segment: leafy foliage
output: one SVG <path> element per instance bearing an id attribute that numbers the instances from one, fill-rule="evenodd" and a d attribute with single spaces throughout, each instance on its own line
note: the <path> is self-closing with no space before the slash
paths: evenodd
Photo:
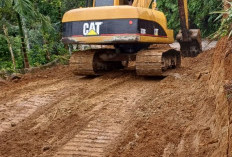
<path id="1" fill-rule="evenodd" d="M 227 2 L 229 5 L 228 9 L 227 9 L 220 11 L 213 12 L 212 14 L 219 14 L 219 15 L 216 19 L 216 21 L 221 19 L 224 15 L 224 18 L 223 19 L 220 27 L 211 37 L 215 38 L 219 38 L 224 36 L 228 36 L 231 37 L 232 35 L 232 2 L 228 2 L 227 0 Z"/>
<path id="2" fill-rule="evenodd" d="M 222 5 L 222 1 L 214 0 L 189 0 L 188 2 L 189 16 L 190 28 L 196 28 L 200 29 L 202 33 L 205 37 L 213 33 L 217 30 L 220 25 L 220 21 L 215 22 L 214 20 L 217 16 L 209 13 L 213 11 L 221 9 Z M 178 1 L 176 0 L 159 0 L 158 2 L 157 0 L 158 7 L 160 10 L 164 12 L 167 17 L 168 24 L 169 28 L 175 29 L 174 30 L 176 34 L 180 29 L 179 15 L 178 8 Z"/>
<path id="3" fill-rule="evenodd" d="M 11 61 L 10 54 L 8 47 L 6 46 L 7 44 L 6 40 L 4 36 L 0 34 L 0 57 L 1 55 L 0 60 L 0 69 L 13 69 L 13 65 Z M 21 68 L 22 66 L 22 57 L 20 49 L 17 48 L 20 47 L 20 38 L 18 37 L 11 37 L 11 40 L 13 44 L 13 50 L 15 53 L 15 57 L 17 58 L 16 65 L 17 68 Z"/>

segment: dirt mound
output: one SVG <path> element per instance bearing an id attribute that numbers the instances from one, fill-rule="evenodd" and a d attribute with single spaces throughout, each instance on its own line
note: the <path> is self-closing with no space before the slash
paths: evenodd
<path id="1" fill-rule="evenodd" d="M 229 146 L 231 131 L 229 124 L 232 111 L 230 108 L 223 88 L 227 80 L 231 80 L 232 72 L 232 65 L 231 42 L 224 38 L 218 43 L 216 48 L 202 53 L 197 58 L 187 58 L 183 59 L 182 68 L 176 71 L 177 73 L 181 75 L 181 82 L 175 81 L 170 77 L 166 78 L 160 88 L 156 88 L 161 92 L 159 94 L 152 97 L 153 101 L 149 103 L 141 103 L 135 111 L 133 117 L 125 130 L 124 135 L 119 139 L 118 146 L 113 148 L 110 154 L 113 156 L 155 156 L 216 156 L 229 156 Z M 169 93 L 164 96 L 164 91 L 169 87 L 171 87 Z"/>

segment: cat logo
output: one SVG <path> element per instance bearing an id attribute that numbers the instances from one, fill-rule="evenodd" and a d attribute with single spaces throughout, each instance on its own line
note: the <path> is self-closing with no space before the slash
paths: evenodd
<path id="1" fill-rule="evenodd" d="M 83 35 L 88 36 L 93 36 L 101 34 L 100 33 L 100 26 L 104 23 L 102 22 L 92 22 L 90 23 L 84 23 L 83 28 Z"/>

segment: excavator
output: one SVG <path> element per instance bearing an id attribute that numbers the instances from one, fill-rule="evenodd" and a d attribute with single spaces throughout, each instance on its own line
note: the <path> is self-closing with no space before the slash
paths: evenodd
<path id="1" fill-rule="evenodd" d="M 89 76 L 102 75 L 106 72 L 117 69 L 122 69 L 127 67 L 129 61 L 134 61 L 137 75 L 142 76 L 162 76 L 166 71 L 180 67 L 181 63 L 181 57 L 195 57 L 202 51 L 201 42 L 201 35 L 199 29 L 189 29 L 187 2 L 187 0 L 178 0 L 178 4 L 181 28 L 176 38 L 180 45 L 180 51 L 171 48 L 163 45 L 174 43 L 174 35 L 173 30 L 168 29 L 166 17 L 163 12 L 158 10 L 156 0 L 86 0 L 86 7 L 71 10 L 65 13 L 62 20 L 63 30 L 62 41 L 66 44 L 91 45 L 98 45 L 93 48 L 75 52 L 73 52 L 70 61 L 70 65 L 75 68 L 74 74 Z"/>

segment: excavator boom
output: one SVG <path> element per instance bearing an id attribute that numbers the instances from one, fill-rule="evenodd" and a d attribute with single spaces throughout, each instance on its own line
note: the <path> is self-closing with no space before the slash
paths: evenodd
<path id="1" fill-rule="evenodd" d="M 189 39 L 189 30 L 188 32 L 189 27 L 188 16 L 187 0 L 178 0 L 179 18 L 180 16 L 180 24 L 182 32 L 183 38 L 184 41 L 188 41 Z"/>
<path id="2" fill-rule="evenodd" d="M 189 29 L 189 21 L 188 8 L 188 4 L 187 0 L 178 0 L 178 8 L 179 12 L 180 22 L 181 29 L 178 35 L 177 34 L 177 39 L 180 44 L 181 48 L 181 53 L 183 57 L 194 57 L 198 55 L 202 50 L 201 41 L 201 37 L 200 30 L 198 29 Z M 136 7 L 149 8 L 149 7 L 152 2 L 152 0 L 134 0 L 133 2 L 133 6 Z M 156 7 L 156 0 L 154 2 Z"/>

